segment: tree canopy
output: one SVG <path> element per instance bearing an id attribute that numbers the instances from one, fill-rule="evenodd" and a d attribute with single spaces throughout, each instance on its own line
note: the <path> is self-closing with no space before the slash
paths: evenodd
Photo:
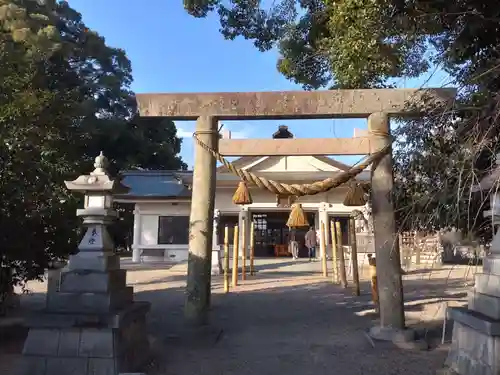
<path id="1" fill-rule="evenodd" d="M 432 229 L 454 226 L 482 235 L 483 222 L 482 213 L 486 197 L 471 193 L 471 186 L 491 169 L 493 156 L 499 149 L 498 98 L 500 71 L 500 9 L 495 3 L 476 0 L 447 1 L 439 0 L 279 0 L 271 2 L 255 0 L 184 0 L 184 8 L 194 17 L 204 17 L 211 12 L 218 12 L 223 37 L 230 40 L 240 37 L 250 40 L 261 52 L 275 48 L 280 52 L 276 67 L 285 77 L 309 90 L 323 88 L 371 88 L 394 87 L 398 79 L 418 77 L 439 67 L 450 75 L 452 84 L 460 89 L 457 101 L 452 109 L 437 108 L 422 118 L 402 122 L 395 133 L 396 138 L 395 149 L 396 203 L 400 229 Z"/>
<path id="2" fill-rule="evenodd" d="M 0 0 L 0 199 L 2 203 L 0 210 L 0 261 L 3 267 L 13 267 L 16 282 L 39 276 L 52 259 L 60 258 L 76 250 L 77 230 L 78 224 L 75 215 L 78 199 L 65 190 L 63 181 L 91 171 L 93 158 L 102 150 L 112 163 L 115 171 L 132 168 L 151 169 L 185 169 L 186 165 L 178 155 L 181 144 L 172 121 L 139 118 L 134 95 L 130 88 L 132 81 L 131 64 L 123 50 L 107 46 L 104 38 L 88 28 L 82 20 L 82 16 L 65 1 Z"/>

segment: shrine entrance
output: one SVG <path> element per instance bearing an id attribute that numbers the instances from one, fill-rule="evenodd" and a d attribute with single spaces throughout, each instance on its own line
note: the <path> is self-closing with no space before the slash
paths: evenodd
<path id="1" fill-rule="evenodd" d="M 292 257 L 288 250 L 288 246 L 290 239 L 291 230 L 286 224 L 288 219 L 289 211 L 270 211 L 268 212 L 254 212 L 251 214 L 254 225 L 254 236 L 255 240 L 254 247 L 254 253 L 255 257 Z M 305 234 L 309 228 L 306 227 L 294 229 L 295 238 L 299 245 L 299 258 L 305 258 L 309 256 L 305 245 Z M 309 222 L 314 223 L 316 215 L 312 212 L 306 212 Z"/>
<path id="2" fill-rule="evenodd" d="M 176 120 L 196 120 L 194 168 L 191 205 L 188 271 L 185 315 L 188 320 L 195 324 L 207 324 L 210 309 L 211 277 L 209 270 L 211 266 L 216 173 L 216 161 L 223 163 L 229 170 L 240 177 L 244 183 L 252 184 L 279 196 L 297 197 L 300 204 L 300 197 L 324 192 L 348 182 L 371 165 L 371 190 L 380 310 L 380 326 L 374 328 L 373 332 L 381 332 L 386 336 L 405 330 L 405 324 L 400 261 L 392 198 L 393 180 L 389 116 L 413 116 L 425 113 L 427 109 L 451 104 L 456 94 L 456 89 L 371 89 L 367 90 L 349 90 L 278 92 L 224 93 L 136 94 L 140 116 L 161 116 Z M 219 120 L 286 119 L 326 119 L 331 118 L 368 118 L 368 136 L 349 138 L 290 139 L 220 139 Z M 330 178 L 310 184 L 291 185 L 276 181 L 272 181 L 237 168 L 224 158 L 231 156 L 293 156 L 297 155 L 370 155 L 360 164 L 355 166 L 337 178 Z M 319 212 L 321 225 L 327 225 L 328 212 L 323 208 Z"/>

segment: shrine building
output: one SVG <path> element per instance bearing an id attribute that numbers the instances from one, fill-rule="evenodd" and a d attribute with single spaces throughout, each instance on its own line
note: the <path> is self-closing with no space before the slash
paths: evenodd
<path id="1" fill-rule="evenodd" d="M 138 262 L 152 260 L 186 261 L 188 257 L 189 225 L 191 198 L 192 171 L 176 171 L 159 170 L 155 171 L 122 171 L 123 183 L 131 189 L 127 194 L 116 196 L 115 201 L 134 204 L 133 261 Z M 288 198 L 282 199 L 269 192 L 253 186 L 249 187 L 253 200 L 252 204 L 241 206 L 233 204 L 232 197 L 241 179 L 220 165 L 217 172 L 214 216 L 219 217 L 214 226 L 214 236 L 213 245 L 215 249 L 223 244 L 224 226 L 229 226 L 229 245 L 233 244 L 233 229 L 235 225 L 246 228 L 246 242 L 248 247 L 249 240 L 250 222 L 254 221 L 254 257 L 265 257 L 288 256 L 287 245 L 290 231 L 286 224 L 290 211 Z M 236 167 L 250 171 L 257 175 L 281 182 L 292 184 L 310 183 L 332 177 L 349 169 L 350 166 L 325 156 L 271 156 L 269 157 L 242 157 L 232 162 Z M 310 196 L 301 197 L 296 201 L 301 204 L 308 217 L 309 224 L 319 231 L 320 222 L 324 222 L 326 230 L 326 241 L 318 246 L 317 252 L 320 257 L 326 248 L 329 254 L 329 224 L 331 220 L 340 221 L 342 229 L 342 244 L 348 245 L 348 218 L 353 209 L 362 210 L 363 206 L 353 207 L 342 204 L 349 188 L 343 185 L 328 192 Z M 301 256 L 307 256 L 307 250 L 304 245 L 304 236 L 308 228 L 296 232 Z M 294 137 L 287 126 L 282 126 L 272 135 L 273 139 Z M 367 169 L 357 176 L 357 181 L 370 181 L 370 171 Z"/>

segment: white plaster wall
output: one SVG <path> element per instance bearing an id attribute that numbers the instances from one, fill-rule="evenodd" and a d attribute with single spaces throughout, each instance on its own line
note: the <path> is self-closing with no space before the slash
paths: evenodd
<path id="1" fill-rule="evenodd" d="M 176 244 L 172 245 L 158 244 L 158 225 L 160 216 L 189 216 L 190 210 L 190 202 L 176 203 L 160 202 L 141 202 L 136 204 L 136 209 L 141 217 L 141 229 L 140 243 L 134 245 L 143 250 L 158 250 L 158 257 L 162 257 L 166 260 L 180 261 L 186 261 L 188 256 L 188 245 L 180 245 Z"/>

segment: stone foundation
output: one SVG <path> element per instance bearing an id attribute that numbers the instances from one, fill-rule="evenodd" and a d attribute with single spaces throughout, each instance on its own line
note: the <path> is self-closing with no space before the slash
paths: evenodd
<path id="1" fill-rule="evenodd" d="M 116 374 L 126 371 L 139 371 L 149 360 L 149 344 L 146 333 L 146 322 L 145 317 L 149 307 L 148 303 L 136 302 L 120 313 L 106 317 L 90 316 L 58 315 L 34 316 L 29 333 L 24 345 L 23 354 L 18 375 L 60 375 L 64 374 L 81 375 Z"/>
<path id="2" fill-rule="evenodd" d="M 120 269 L 118 256 L 110 252 L 97 252 L 90 255 L 83 252 L 70 257 L 69 265 L 59 273 L 59 285 L 48 288 L 46 309 L 33 315 L 27 322 L 30 329 L 24 345 L 23 356 L 19 364 L 18 375 L 115 375 L 127 372 L 140 372 L 151 359 L 146 323 L 146 316 L 150 308 L 149 302 L 133 302 L 133 288 L 126 286 L 126 271 Z"/>
<path id="3" fill-rule="evenodd" d="M 491 331 L 478 330 L 478 324 L 474 327 L 464 324 L 459 320 L 468 321 L 470 315 L 465 311 L 457 310 L 451 314 L 454 319 L 453 338 L 452 344 L 446 361 L 446 365 L 458 374 L 491 375 L 496 375 L 500 374 L 500 337 L 491 335 Z M 477 318 L 479 322 L 481 318 Z"/>
<path id="4" fill-rule="evenodd" d="M 488 255 L 484 261 L 483 273 L 476 273 L 475 278 L 475 288 L 469 293 L 468 308 L 448 308 L 447 317 L 454 321 L 452 343 L 445 365 L 460 375 L 500 375 L 500 275 L 500 266 L 497 255 Z"/>

